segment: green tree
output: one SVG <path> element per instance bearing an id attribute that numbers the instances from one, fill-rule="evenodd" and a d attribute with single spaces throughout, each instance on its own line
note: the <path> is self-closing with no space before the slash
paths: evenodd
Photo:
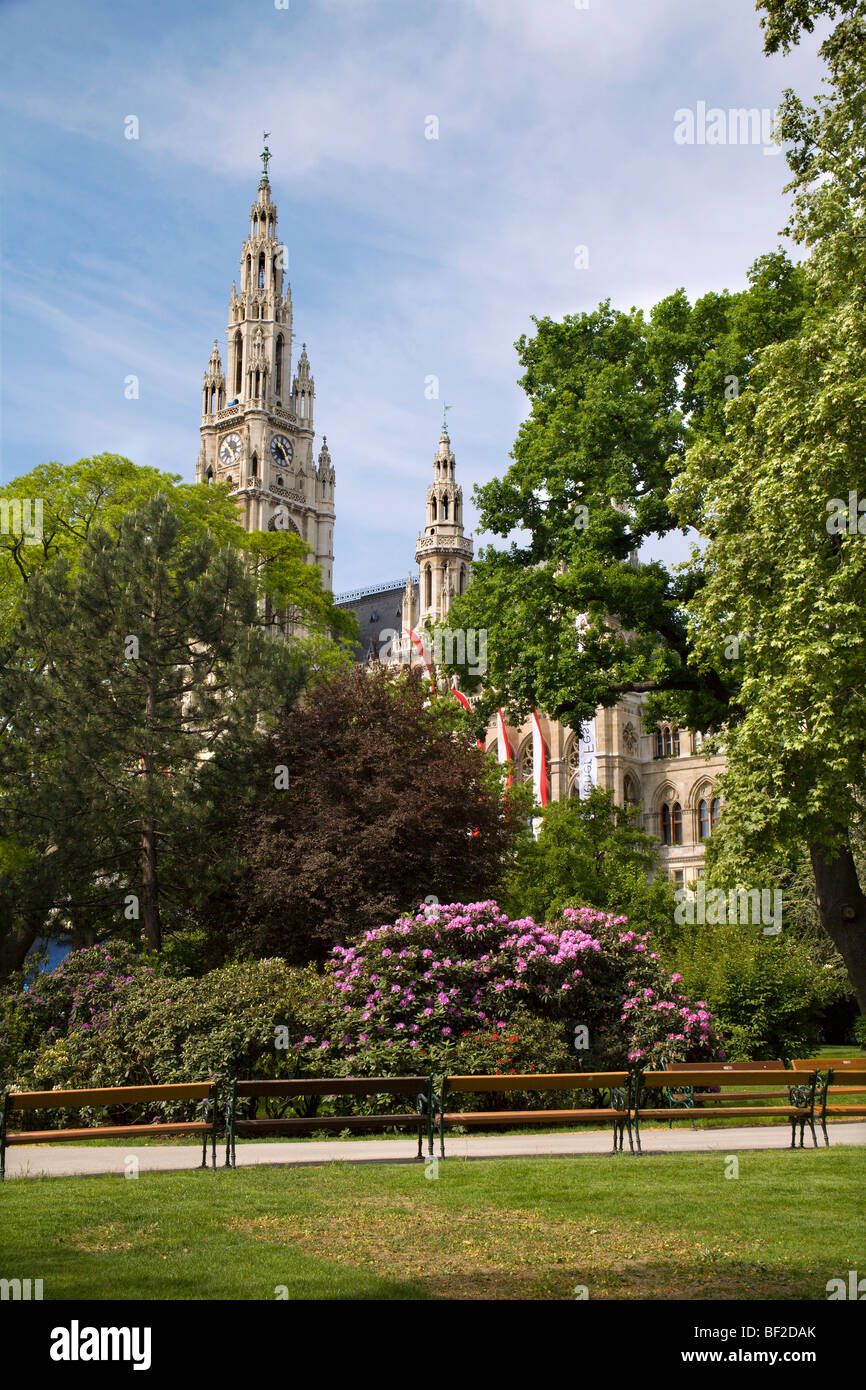
<path id="1" fill-rule="evenodd" d="M 632 928 L 653 931 L 662 942 L 670 929 L 675 907 L 673 886 L 665 879 L 648 880 L 648 873 L 658 868 L 657 842 L 640 828 L 640 813 L 635 808 L 615 806 L 612 793 L 595 788 L 585 800 L 573 799 L 549 805 L 544 811 L 539 836 L 520 843 L 505 880 L 503 906 L 512 918 L 529 916 L 539 923 L 552 920 L 567 906 L 585 905 L 628 917 Z"/>
<path id="2" fill-rule="evenodd" d="M 139 908 L 148 947 L 158 951 L 162 941 L 161 879 L 176 874 L 175 847 L 190 848 L 190 820 L 207 802 L 201 791 L 229 768 L 238 768 L 258 737 L 257 726 L 296 698 L 304 672 L 297 644 L 273 640 L 261 622 L 258 590 L 242 552 L 205 534 L 190 536 L 164 496 L 158 495 L 123 520 L 116 535 L 101 528 L 91 530 L 75 567 L 63 556 L 49 570 L 31 573 L 22 596 L 15 656 L 2 662 L 0 693 L 10 722 L 1 752 L 4 826 L 13 841 L 56 851 L 65 866 L 77 865 L 74 884 L 66 883 L 67 894 L 43 903 L 43 921 L 81 894 L 98 916 L 136 919 Z"/>
<path id="3" fill-rule="evenodd" d="M 799 332 L 762 352 L 746 391 L 727 408 L 725 438 L 701 438 L 690 451 L 672 501 L 682 521 L 696 526 L 710 543 L 696 564 L 704 580 L 691 605 L 691 637 L 698 662 L 721 668 L 725 634 L 743 634 L 738 651 L 738 706 L 722 721 L 720 739 L 727 753 L 726 814 L 716 852 L 721 863 L 808 845 L 822 922 L 845 961 L 862 1010 L 866 1010 L 866 905 L 857 863 L 866 795 L 864 723 L 866 628 L 862 605 L 866 567 L 866 521 L 857 503 L 866 496 L 866 233 L 866 3 L 772 6 L 768 42 L 789 45 L 816 15 L 845 15 L 820 48 L 829 72 L 828 88 L 809 109 L 790 91 L 782 106 L 781 133 L 791 143 L 794 207 L 789 231 L 812 252 L 805 267 L 814 305 Z"/>
<path id="4" fill-rule="evenodd" d="M 828 524 L 840 511 L 833 500 L 866 497 L 863 409 L 866 359 L 864 197 L 866 193 L 866 3 L 761 3 L 768 52 L 788 47 L 821 16 L 840 20 L 820 48 L 828 69 L 827 88 L 810 108 L 788 91 L 779 124 L 793 176 L 791 233 L 811 254 L 798 268 L 780 254 L 759 259 L 741 295 L 704 297 L 691 310 L 681 294 L 664 301 L 649 316 L 611 315 L 609 307 L 557 324 L 542 320 L 534 340 L 519 344 L 532 411 L 515 444 L 514 465 L 504 479 L 479 490 L 483 524 L 501 537 L 523 528 L 529 542 L 483 553 L 472 586 L 449 616 L 452 623 L 489 628 L 489 686 L 483 711 L 504 695 L 521 715 L 537 703 L 572 726 L 629 690 L 648 693 L 647 720 L 667 715 L 694 729 L 715 728 L 729 761 L 722 835 L 742 876 L 756 855 L 782 857 L 808 845 L 821 920 L 845 962 L 862 1008 L 866 1008 L 866 908 L 855 859 L 864 799 L 863 536 Z M 629 563 L 642 543 L 675 528 L 698 530 L 708 544 L 680 569 Z"/>

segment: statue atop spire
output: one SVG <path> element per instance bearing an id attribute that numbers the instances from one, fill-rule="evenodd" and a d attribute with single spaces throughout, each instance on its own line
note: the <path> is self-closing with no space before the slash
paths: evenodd
<path id="1" fill-rule="evenodd" d="M 263 172 L 260 181 L 259 187 L 269 187 L 268 170 L 268 164 L 272 156 L 267 144 L 270 132 L 263 132 L 264 148 L 260 157 L 262 161 Z"/>
<path id="2" fill-rule="evenodd" d="M 449 439 L 447 427 L 447 413 L 452 407 L 449 405 L 445 405 L 443 411 L 443 415 L 442 434 L 440 438 Z"/>

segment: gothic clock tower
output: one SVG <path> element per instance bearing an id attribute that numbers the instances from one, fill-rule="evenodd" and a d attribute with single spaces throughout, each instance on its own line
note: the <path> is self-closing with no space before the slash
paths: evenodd
<path id="1" fill-rule="evenodd" d="M 265 143 L 257 199 L 251 209 L 249 236 L 243 245 L 240 266 L 240 293 L 233 282 L 229 310 L 227 369 L 224 373 L 216 339 L 204 379 L 200 453 L 196 469 L 196 482 L 229 482 L 247 530 L 294 529 L 311 547 L 309 562 L 319 564 L 325 589 L 332 588 L 335 474 L 325 438 L 314 463 L 314 412 L 315 386 L 304 344 L 292 379 L 292 306 L 290 285 L 284 277 L 284 251 L 277 239 L 277 207 L 271 200 L 267 168 L 271 155 Z"/>

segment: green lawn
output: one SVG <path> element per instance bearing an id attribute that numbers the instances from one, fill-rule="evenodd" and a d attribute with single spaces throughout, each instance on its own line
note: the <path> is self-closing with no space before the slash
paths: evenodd
<path id="1" fill-rule="evenodd" d="M 586 1286 L 590 1299 L 826 1299 L 826 1280 L 866 1266 L 866 1149 L 741 1153 L 738 1178 L 725 1178 L 725 1154 L 525 1159 L 477 1162 L 446 1159 L 435 1179 L 425 1177 L 425 1164 L 354 1165 L 339 1163 L 300 1169 L 266 1168 L 61 1180 L 8 1180 L 0 1191 L 0 1277 L 43 1278 L 45 1299 L 273 1299 L 281 1285 L 292 1299 L 573 1299 L 576 1285 Z"/>

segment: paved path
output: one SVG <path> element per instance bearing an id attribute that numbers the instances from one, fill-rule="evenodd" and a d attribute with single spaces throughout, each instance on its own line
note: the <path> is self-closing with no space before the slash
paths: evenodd
<path id="1" fill-rule="evenodd" d="M 137 1158 L 139 1171 L 195 1169 L 200 1161 L 201 1149 L 195 1146 L 64 1147 L 66 1146 L 19 1146 L 6 1151 L 8 1177 L 124 1174 L 131 1156 Z M 357 1140 L 298 1143 L 246 1143 L 237 1145 L 237 1166 L 320 1164 L 335 1160 L 349 1162 L 413 1162 L 415 1149 L 412 1139 L 402 1140 Z M 562 1133 L 491 1136 L 454 1136 L 446 1138 L 446 1153 L 452 1157 L 477 1159 L 521 1156 L 602 1154 L 611 1151 L 611 1135 L 608 1130 Z M 777 1125 L 696 1130 L 679 1126 L 675 1129 L 641 1130 L 643 1153 L 678 1152 L 725 1152 L 765 1149 L 785 1150 L 790 1143 L 790 1132 Z M 857 1122 L 829 1125 L 832 1146 L 866 1146 L 866 1123 Z M 225 1144 L 217 1145 L 217 1165 L 224 1164 Z M 826 1152 L 819 1129 L 820 1152 Z M 807 1149 L 813 1147 L 807 1133 Z"/>

